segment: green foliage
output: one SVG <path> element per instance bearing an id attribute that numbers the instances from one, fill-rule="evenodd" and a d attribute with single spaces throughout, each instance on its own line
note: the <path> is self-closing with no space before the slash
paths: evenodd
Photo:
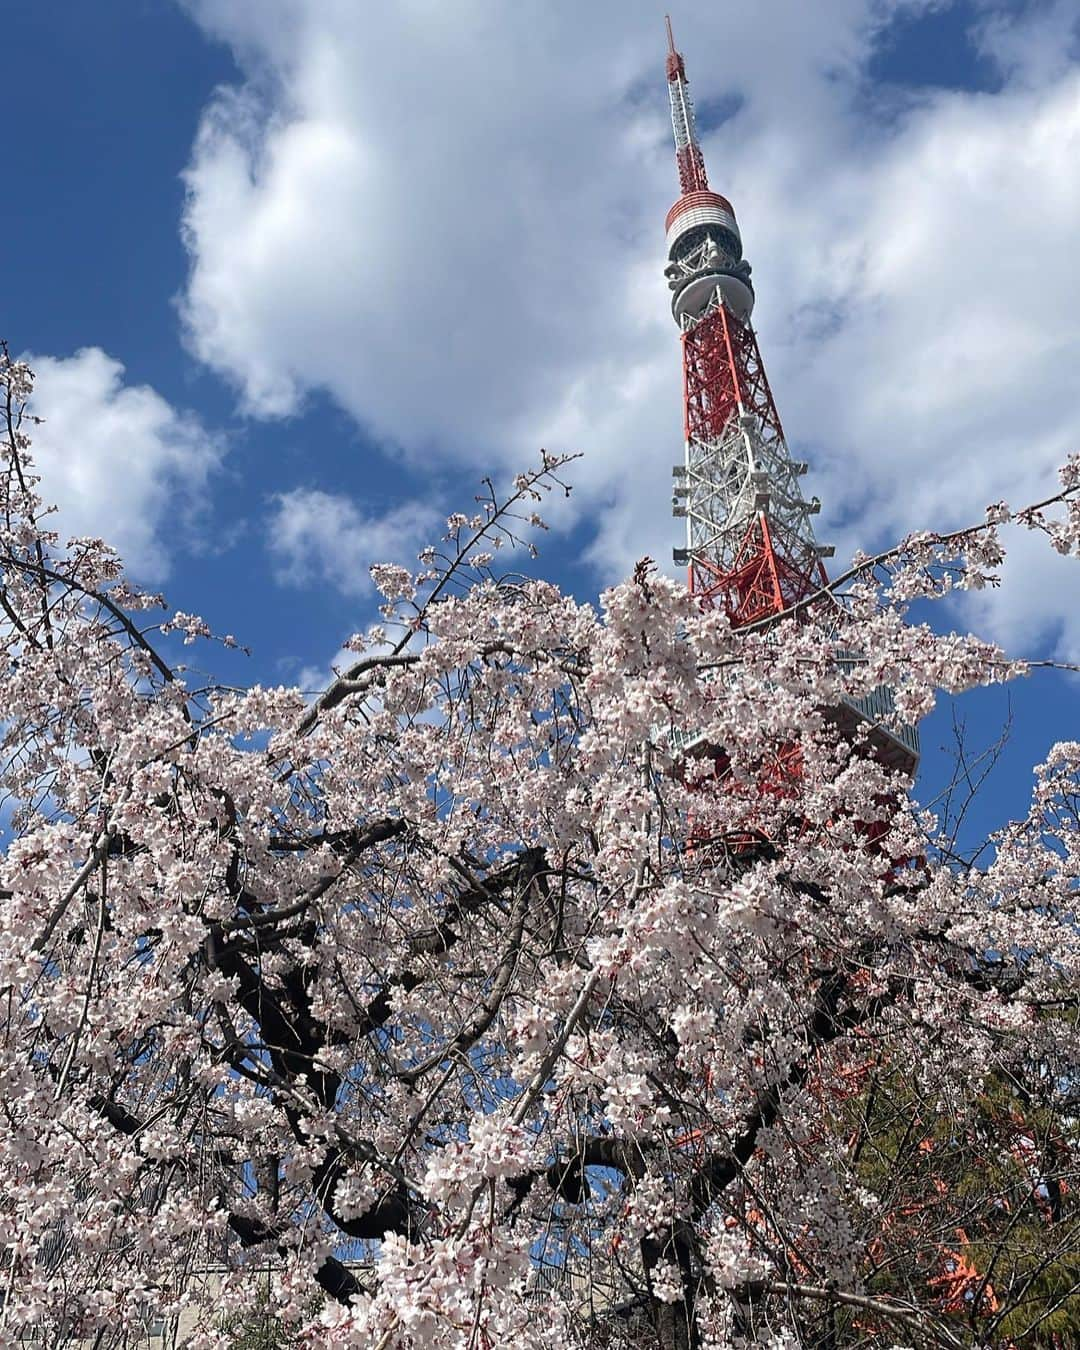
<path id="1" fill-rule="evenodd" d="M 860 1183 L 878 1198 L 879 1235 L 868 1242 L 867 1290 L 875 1296 L 903 1298 L 915 1289 L 935 1289 L 941 1313 L 963 1334 L 1003 1347 L 1055 1348 L 1080 1345 L 1080 1208 L 1077 1194 L 1080 1130 L 1063 1086 L 1072 1079 L 1040 1065 L 1011 1066 L 987 1075 L 974 1095 L 945 1103 L 922 1099 L 912 1075 L 878 1066 L 863 1093 L 849 1104 L 853 1129 L 852 1160 Z"/>

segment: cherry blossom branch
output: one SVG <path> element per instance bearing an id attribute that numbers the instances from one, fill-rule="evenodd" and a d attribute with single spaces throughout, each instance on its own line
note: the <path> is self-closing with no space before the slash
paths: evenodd
<path id="1" fill-rule="evenodd" d="M 281 1241 L 292 1231 L 287 1227 L 272 1227 L 261 1220 L 230 1211 L 227 1220 L 228 1226 L 235 1232 L 244 1248 L 276 1242 L 282 1255 L 288 1254 L 291 1249 L 289 1243 Z M 335 1300 L 345 1303 L 359 1293 L 369 1292 L 348 1267 L 332 1256 L 326 1256 L 316 1272 L 316 1279 L 322 1289 Z M 121 1134 L 134 1139 L 146 1130 L 147 1123 L 140 1120 L 120 1104 L 96 1094 L 89 1100 L 89 1105 Z"/>
<path id="2" fill-rule="evenodd" d="M 45 554 L 36 516 L 31 505 L 31 497 L 25 477 L 18 439 L 18 424 L 22 417 L 22 410 L 16 415 L 14 408 L 14 397 L 10 380 L 5 380 L 5 413 L 8 447 L 11 457 L 11 463 L 16 472 L 22 497 L 22 508 L 26 514 L 28 521 L 34 529 L 34 548 L 39 575 L 45 576 Z M 52 649 L 53 637 L 49 612 L 47 588 L 43 588 L 41 598 L 42 625 L 46 635 L 46 646 Z M 0 342 L 0 361 L 6 367 L 10 365 L 10 356 L 6 342 Z"/>
<path id="3" fill-rule="evenodd" d="M 100 860 L 101 875 L 94 942 L 78 1021 L 72 1034 L 63 1066 L 56 1084 L 55 1095 L 56 1101 L 62 1097 L 71 1068 L 75 1058 L 80 1040 L 88 1020 L 94 981 L 97 975 L 106 918 L 107 852 Z"/>
<path id="4" fill-rule="evenodd" d="M 112 841 L 118 831 L 114 823 L 110 823 L 98 834 L 88 858 L 49 916 L 43 929 L 33 943 L 33 950 L 37 952 L 44 951 L 73 899 L 93 874 L 97 867 L 107 855 Z"/>
<path id="5" fill-rule="evenodd" d="M 516 1103 L 510 1118 L 513 1124 L 518 1125 L 523 1123 L 548 1082 L 555 1065 L 561 1057 L 566 1045 L 588 1008 L 589 1003 L 602 977 L 600 969 L 595 967 L 584 981 L 573 1005 L 567 1014 L 557 1034 L 552 1040 L 528 1085 Z"/>
<path id="6" fill-rule="evenodd" d="M 528 900 L 534 881 L 534 875 L 527 875 L 516 897 L 510 919 L 509 933 L 503 953 L 490 984 L 490 989 L 469 1023 L 465 1025 L 436 1053 L 420 1065 L 398 1073 L 399 1078 L 409 1086 L 413 1086 L 429 1072 L 457 1053 L 470 1049 L 491 1025 L 499 1010 L 514 974 L 520 955 L 521 939 L 528 907 Z"/>
<path id="7" fill-rule="evenodd" d="M 134 646 L 143 651 L 165 681 L 170 684 L 177 682 L 175 674 L 138 627 L 130 618 L 104 591 L 84 586 L 73 576 L 60 572 L 41 563 L 29 563 L 8 551 L 2 555 L 2 561 L 15 568 L 34 576 L 68 588 L 101 605 L 121 627 Z"/>
<path id="8" fill-rule="evenodd" d="M 360 660 L 334 680 L 296 725 L 295 734 L 300 737 L 311 731 L 324 713 L 358 690 L 355 683 L 365 672 L 378 667 L 411 664 L 417 657 L 406 654 L 405 649 L 421 627 L 431 607 L 468 561 L 478 544 L 500 526 L 502 521 L 513 514 L 513 508 L 528 498 L 538 499 L 539 487 L 550 480 L 558 484 L 557 471 L 580 456 L 576 454 L 549 456 L 545 451 L 541 467 L 520 475 L 512 494 L 500 503 L 491 488 L 491 511 L 489 516 L 465 538 L 416 613 L 407 630 L 387 655 Z"/>
<path id="9" fill-rule="evenodd" d="M 817 1286 L 770 1278 L 766 1280 L 749 1282 L 730 1292 L 746 1298 L 749 1302 L 769 1294 L 779 1294 L 854 1307 L 899 1323 L 932 1338 L 935 1344 L 954 1350 L 963 1350 L 965 1341 L 935 1320 L 931 1322 L 927 1314 L 910 1304 L 906 1305 L 844 1290 L 831 1285 Z"/>

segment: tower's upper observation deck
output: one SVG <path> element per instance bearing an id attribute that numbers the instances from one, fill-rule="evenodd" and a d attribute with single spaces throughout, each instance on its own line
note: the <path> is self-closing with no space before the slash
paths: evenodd
<path id="1" fill-rule="evenodd" d="M 675 49 L 671 25 L 667 19 L 667 74 L 681 195 L 668 212 L 665 223 L 668 262 L 666 273 L 673 293 L 672 313 L 680 327 L 700 317 L 719 290 L 732 313 L 742 318 L 748 317 L 753 307 L 754 297 L 749 264 L 743 259 L 741 235 L 731 203 L 725 197 L 709 188 L 703 153 L 698 140 L 694 113 L 682 55 Z"/>

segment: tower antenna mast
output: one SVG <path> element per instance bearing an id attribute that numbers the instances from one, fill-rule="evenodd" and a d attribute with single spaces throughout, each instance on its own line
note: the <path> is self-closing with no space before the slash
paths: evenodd
<path id="1" fill-rule="evenodd" d="M 683 58 L 675 47 L 670 17 L 665 15 L 668 44 L 666 69 L 679 175 L 682 192 L 686 193 L 709 189 L 703 154 L 697 138 L 693 104 L 688 87 Z"/>

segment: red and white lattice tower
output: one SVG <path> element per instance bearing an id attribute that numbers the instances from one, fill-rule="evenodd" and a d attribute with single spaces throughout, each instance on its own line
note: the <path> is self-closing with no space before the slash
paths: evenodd
<path id="1" fill-rule="evenodd" d="M 673 316 L 680 329 L 683 347 L 685 462 L 674 467 L 674 514 L 687 522 L 686 546 L 675 550 L 675 561 L 687 564 L 689 588 L 705 604 L 723 606 L 737 628 L 775 616 L 819 590 L 827 581 L 822 560 L 834 551 L 817 543 L 812 522 L 821 502 L 803 497 L 800 481 L 808 466 L 790 455 L 750 318 L 755 300 L 748 262 L 743 257 L 741 234 L 730 201 L 709 188 L 682 56 L 676 49 L 668 19 L 667 75 L 681 193 L 666 218 L 667 266 Z M 838 717 L 856 717 L 872 724 L 875 754 L 912 775 L 919 756 L 915 729 L 887 730 L 880 724 L 892 711 L 891 693 L 882 689 L 837 711 Z"/>
<path id="2" fill-rule="evenodd" d="M 688 564 L 690 589 L 704 600 L 724 606 L 737 626 L 776 614 L 820 588 L 826 579 L 821 559 L 832 552 L 816 544 L 811 519 L 820 503 L 804 499 L 799 480 L 807 465 L 791 458 L 750 320 L 755 297 L 735 215 L 728 199 L 709 189 L 682 57 L 675 49 L 669 20 L 667 72 L 681 193 L 666 219 L 668 264 L 665 270 L 672 292 L 672 313 L 683 334 L 686 461 L 675 469 L 675 514 L 687 518 L 687 546 L 675 556 Z"/>

